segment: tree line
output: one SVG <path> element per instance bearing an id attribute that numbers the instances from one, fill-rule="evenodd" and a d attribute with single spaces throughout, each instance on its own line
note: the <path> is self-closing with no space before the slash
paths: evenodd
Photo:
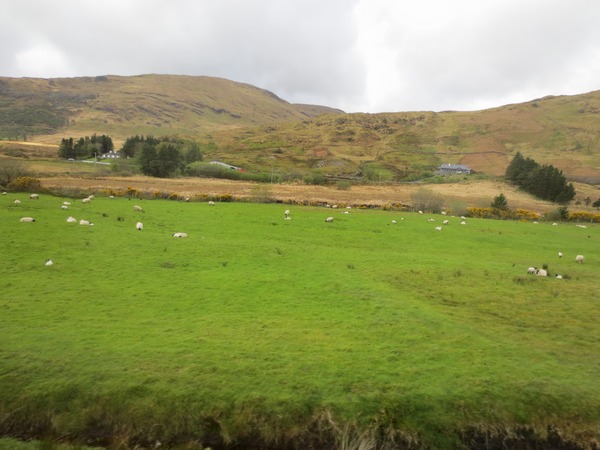
<path id="1" fill-rule="evenodd" d="M 550 165 L 541 165 L 529 157 L 525 158 L 519 151 L 514 157 L 507 168 L 505 174 L 505 178 L 509 181 L 515 184 L 527 192 L 541 199 L 559 203 L 567 203 L 575 197 L 575 190 L 572 183 L 568 183 L 562 171 Z"/>
<path id="2" fill-rule="evenodd" d="M 71 137 L 62 139 L 59 148 L 59 156 L 66 159 L 73 158 L 73 159 L 94 157 L 98 155 L 102 155 L 114 150 L 114 145 L 111 138 L 107 135 L 103 135 L 99 136 L 95 134 L 91 136 L 82 137 L 77 140 Z"/>

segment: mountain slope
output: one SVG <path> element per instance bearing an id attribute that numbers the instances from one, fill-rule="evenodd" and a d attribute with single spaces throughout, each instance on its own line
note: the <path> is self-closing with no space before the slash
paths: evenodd
<path id="1" fill-rule="evenodd" d="M 516 152 L 562 169 L 570 180 L 600 183 L 600 91 L 571 96 L 546 97 L 528 102 L 473 112 L 406 112 L 371 114 L 349 114 L 324 106 L 290 104 L 268 91 L 249 85 L 220 78 L 165 75 L 145 75 L 126 77 L 110 76 L 46 79 L 0 78 L 0 139 L 33 140 L 57 145 L 62 137 L 77 137 L 95 134 L 109 134 L 118 146 L 126 137 L 137 135 L 178 135 L 191 137 L 208 145 L 211 150 L 207 158 L 224 160 L 252 171 L 274 171 L 304 175 L 316 172 L 327 176 L 368 179 L 372 181 L 408 181 L 431 174 L 441 163 L 461 163 L 486 174 L 500 175 Z"/>
<path id="2" fill-rule="evenodd" d="M 259 164 L 286 165 L 286 161 L 307 169 L 312 168 L 336 176 L 371 175 L 373 181 L 391 179 L 400 180 L 412 175 L 416 177 L 434 169 L 443 163 L 459 163 L 468 165 L 477 171 L 493 175 L 503 174 L 506 166 L 514 154 L 519 151 L 541 163 L 552 164 L 561 169 L 572 179 L 600 183 L 600 91 L 574 96 L 548 97 L 529 102 L 474 112 L 417 112 L 366 114 L 325 115 L 295 123 L 286 123 L 244 130 L 217 131 L 210 136 L 222 151 L 221 157 L 233 158 L 233 164 L 248 166 Z"/>
<path id="3" fill-rule="evenodd" d="M 118 139 L 137 134 L 163 135 L 168 134 L 193 135 L 210 130 L 263 124 L 281 121 L 295 121 L 327 112 L 331 113 L 342 112 L 332 108 L 304 105 L 293 105 L 281 99 L 271 92 L 249 85 L 220 78 L 167 75 L 145 75 L 126 77 L 110 76 L 44 79 L 22 78 L 0 78 L 0 138 L 8 139 L 26 136 L 59 133 L 76 136 L 96 133 L 106 133 Z"/>

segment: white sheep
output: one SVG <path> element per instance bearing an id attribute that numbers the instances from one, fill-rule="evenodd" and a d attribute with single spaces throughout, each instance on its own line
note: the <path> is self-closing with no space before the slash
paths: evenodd
<path id="1" fill-rule="evenodd" d="M 81 219 L 79 222 L 80 225 L 88 226 L 92 226 L 95 225 L 91 222 L 87 220 Z"/>
<path id="2" fill-rule="evenodd" d="M 577 255 L 575 259 L 576 262 L 582 264 L 580 263 L 584 263 L 585 259 L 586 258 L 582 255 Z"/>
<path id="3" fill-rule="evenodd" d="M 542 277 L 547 277 L 548 275 L 547 271 L 544 269 L 537 269 L 536 271 L 536 275 Z"/>
<path id="4" fill-rule="evenodd" d="M 563 257 L 563 253 L 562 252 L 558 252 L 558 257 L 561 258 Z"/>
<path id="5" fill-rule="evenodd" d="M 215 202 L 211 200 L 212 201 L 208 201 L 208 205 L 211 206 L 215 206 Z"/>
<path id="6" fill-rule="evenodd" d="M 87 197 L 81 200 L 83 201 L 81 202 L 85 203 L 89 203 L 91 202 L 91 198 Z"/>
<path id="7" fill-rule="evenodd" d="M 35 219 L 31 217 L 22 217 L 20 220 L 20 222 L 35 222 Z"/>
<path id="8" fill-rule="evenodd" d="M 460 222 L 461 225 L 466 225 L 467 223 L 467 222 L 463 220 L 463 221 Z"/>
<path id="9" fill-rule="evenodd" d="M 337 203 L 336 205 L 333 205 L 332 208 L 334 209 L 338 208 L 338 207 Z"/>
<path id="10" fill-rule="evenodd" d="M 289 216 L 290 214 L 290 210 L 288 209 L 289 210 L 285 210 L 284 213 L 285 216 Z"/>
<path id="11" fill-rule="evenodd" d="M 442 225 L 448 225 L 449 223 L 449 221 L 448 220 L 444 220 L 442 223 L 444 224 Z"/>
<path id="12" fill-rule="evenodd" d="M 70 202 L 66 201 L 65 202 L 64 200 L 63 205 L 68 206 L 72 205 L 71 204 Z"/>
<path id="13" fill-rule="evenodd" d="M 31 194 L 29 198 L 32 199 L 39 199 L 39 195 L 34 193 L 32 194 Z"/>
<path id="14" fill-rule="evenodd" d="M 290 221 L 291 219 L 291 217 L 290 216 L 286 216 L 285 215 L 284 220 Z"/>
<path id="15" fill-rule="evenodd" d="M 21 201 L 19 199 L 15 199 L 13 203 L 16 205 L 21 204 Z"/>
<path id="16" fill-rule="evenodd" d="M 53 261 L 50 259 L 49 259 L 45 262 L 45 266 L 51 266 L 53 265 Z"/>
<path id="17" fill-rule="evenodd" d="M 438 226 L 434 228 L 437 229 L 435 230 L 442 231 L 442 227 L 440 226 Z"/>
<path id="18" fill-rule="evenodd" d="M 178 232 L 173 234 L 173 237 L 180 238 L 186 238 L 188 237 L 187 233 L 183 232 Z"/>
<path id="19" fill-rule="evenodd" d="M 3 190 L 2 195 L 7 195 L 7 193 L 8 192 L 4 191 Z"/>
<path id="20" fill-rule="evenodd" d="M 527 271 L 528 274 L 536 274 L 537 270 L 535 267 L 529 267 Z"/>
<path id="21" fill-rule="evenodd" d="M 66 219 L 66 221 L 69 223 L 73 223 L 77 222 L 76 218 L 75 218 L 71 216 Z"/>
<path id="22" fill-rule="evenodd" d="M 423 211 L 421 210 L 418 211 L 419 214 L 423 214 Z"/>
<path id="23" fill-rule="evenodd" d="M 66 210 L 68 209 L 68 206 L 66 205 L 61 205 L 61 209 Z"/>
<path id="24" fill-rule="evenodd" d="M 392 224 L 396 224 L 398 222 L 396 220 L 392 220 Z"/>
<path id="25" fill-rule="evenodd" d="M 557 279 L 563 279 L 562 275 L 558 274 L 556 274 L 555 277 Z"/>
<path id="26" fill-rule="evenodd" d="M 137 205 L 135 205 L 134 208 L 135 211 L 139 211 L 139 212 L 143 211 L 143 208 L 141 206 Z"/>
<path id="27" fill-rule="evenodd" d="M 140 231 L 143 230 L 143 223 L 141 222 L 137 222 L 136 225 L 136 229 Z"/>
<path id="28" fill-rule="evenodd" d="M 330 216 L 331 217 L 327 217 L 325 220 L 325 222 L 330 223 L 334 221 L 334 218 Z"/>

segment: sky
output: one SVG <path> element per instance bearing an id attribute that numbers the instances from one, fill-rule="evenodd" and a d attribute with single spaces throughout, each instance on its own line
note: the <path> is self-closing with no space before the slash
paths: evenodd
<path id="1" fill-rule="evenodd" d="M 318 104 L 338 108 L 347 112 L 472 111 L 523 102 L 550 95 L 575 95 L 600 89 L 600 0 L 50 0 L 0 0 L 0 76 L 45 78 L 110 75 L 165 74 L 215 76 L 263 88 L 292 103 Z"/>

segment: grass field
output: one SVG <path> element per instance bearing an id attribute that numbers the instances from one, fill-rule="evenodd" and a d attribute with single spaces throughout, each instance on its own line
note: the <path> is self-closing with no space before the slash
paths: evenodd
<path id="1" fill-rule="evenodd" d="M 283 220 L 284 205 L 245 203 L 189 203 L 172 201 L 97 198 L 90 203 L 45 195 L 31 201 L 25 193 L 0 196 L 0 247 L 4 260 L 0 270 L 0 434 L 91 443 L 110 447 L 154 445 L 155 441 L 194 448 L 213 446 L 307 448 L 316 443 L 328 443 L 330 448 L 350 448 L 347 442 L 377 443 L 379 449 L 411 444 L 414 448 L 468 448 L 469 439 L 528 436 L 542 442 L 554 433 L 589 448 L 600 439 L 600 340 L 598 287 L 600 244 L 599 228 L 469 219 L 466 226 L 453 216 L 441 232 L 434 229 L 447 217 L 398 212 L 352 209 L 347 212 L 315 207 L 291 207 L 291 221 Z M 566 279 L 527 276 L 527 267 L 545 265 Z M 69 215 L 94 222 L 93 228 L 65 222 Z M 575 264 L 575 254 L 585 254 L 585 264 Z M 59 209 L 64 199 L 73 202 L 68 211 Z M 171 237 L 177 231 L 187 232 L 187 240 Z M 35 217 L 35 223 L 20 223 L 22 216 Z M 134 229 L 138 219 L 144 223 L 144 231 Z"/>

